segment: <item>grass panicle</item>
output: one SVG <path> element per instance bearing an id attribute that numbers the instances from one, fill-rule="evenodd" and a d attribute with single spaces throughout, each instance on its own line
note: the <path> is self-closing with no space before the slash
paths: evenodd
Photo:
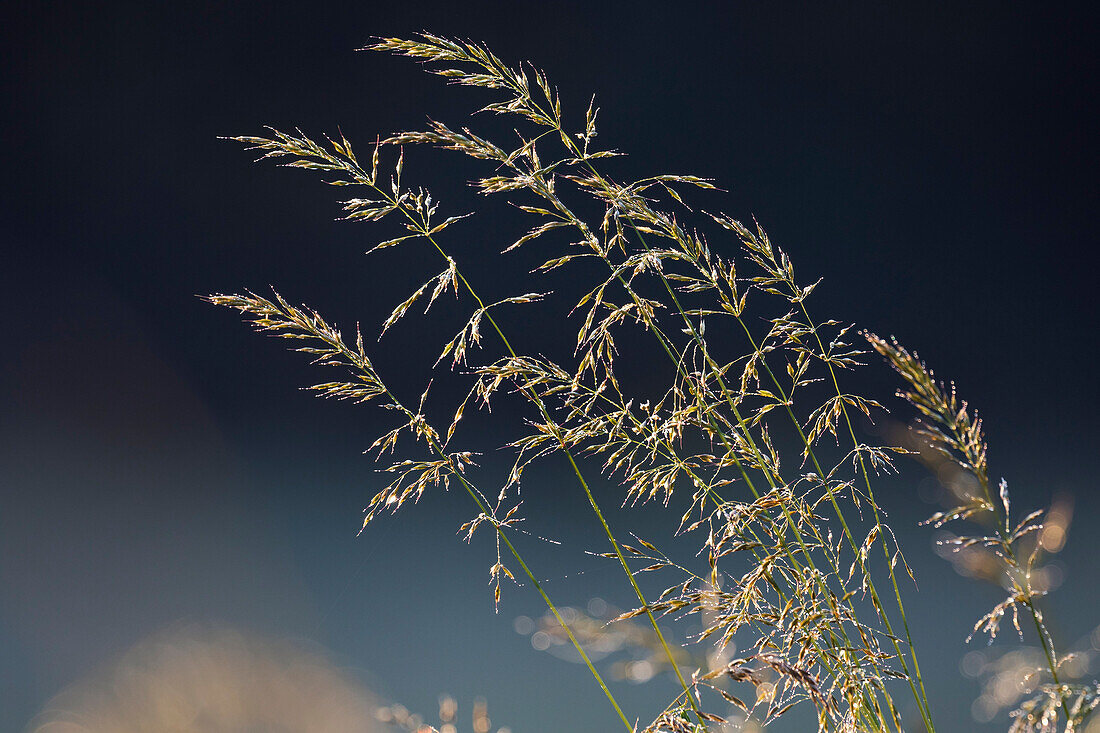
<path id="1" fill-rule="evenodd" d="M 1042 650 L 1050 683 L 1039 686 L 1035 695 L 1013 713 L 1015 719 L 1011 731 L 1044 732 L 1057 730 L 1060 721 L 1066 731 L 1076 731 L 1097 704 L 1097 683 L 1067 684 L 1059 678 L 1062 666 L 1069 656 L 1058 654 L 1039 601 L 1047 592 L 1035 582 L 1043 548 L 1045 510 L 1039 509 L 1013 519 L 1008 483 L 1002 477 L 993 496 L 988 471 L 988 448 L 980 420 L 968 404 L 957 396 L 955 385 L 945 386 L 915 353 L 911 353 L 895 341 L 869 333 L 865 336 L 876 351 L 884 356 L 908 386 L 898 394 L 916 408 L 922 417 L 915 427 L 918 448 L 927 448 L 971 475 L 978 491 L 960 493 L 954 506 L 932 515 L 925 523 L 938 528 L 965 521 L 982 533 L 950 536 L 940 541 L 949 551 L 984 550 L 998 570 L 993 576 L 1009 595 L 976 621 L 971 638 L 981 632 L 992 642 L 1008 617 L 1021 641 L 1025 640 L 1020 615 L 1030 617 Z M 1065 530 L 1056 523 L 1061 537 Z"/>
<path id="2" fill-rule="evenodd" d="M 378 404 L 396 420 L 371 446 L 389 479 L 368 502 L 364 525 L 442 488 L 461 486 L 475 512 L 461 527 L 466 539 L 491 526 L 497 550 L 488 572 L 496 605 L 505 582 L 519 578 L 538 592 L 548 609 L 541 634 L 576 650 L 627 731 L 693 733 L 775 721 L 797 705 L 811 708 L 820 732 L 935 730 L 899 581 L 911 573 L 875 495 L 876 476 L 892 470 L 897 448 L 870 444 L 857 433 L 853 420 L 883 408 L 849 384 L 866 357 L 849 323 L 811 317 L 812 295 L 821 282 L 800 280 L 790 256 L 759 225 L 697 208 L 690 192 L 716 189 L 712 181 L 692 175 L 660 174 L 622 182 L 605 167 L 620 151 L 599 148 L 596 99 L 573 113 L 544 73 L 527 64 L 511 67 L 482 45 L 425 33 L 413 39 L 379 39 L 367 49 L 411 57 L 453 84 L 484 88 L 492 97 L 479 111 L 507 118 L 517 137 L 510 144 L 466 127 L 428 119 L 425 128 L 379 137 L 363 162 L 345 137 L 315 139 L 299 130 L 230 138 L 285 166 L 320 171 L 331 185 L 351 188 L 341 217 L 393 229 L 371 249 L 414 248 L 423 283 L 382 317 L 378 336 L 405 328 L 445 297 L 462 327 L 442 344 L 427 344 L 421 361 L 463 383 L 461 397 L 425 390 L 415 402 L 398 398 L 370 359 L 359 329 L 351 345 L 315 311 L 253 294 L 208 296 L 211 303 L 237 309 L 261 331 L 292 340 L 319 365 L 340 367 L 344 378 L 310 386 L 318 396 Z M 635 605 L 603 620 L 649 651 L 644 676 L 667 670 L 680 690 L 648 724 L 624 712 L 593 662 L 600 636 L 589 617 L 554 605 L 517 547 L 524 515 L 518 491 L 525 473 L 558 460 L 590 508 L 593 530 L 605 544 L 592 552 L 619 566 Z M 1002 483 L 997 504 L 990 494 L 981 424 L 904 349 L 870 336 L 913 388 L 906 395 L 929 420 L 925 438 L 974 474 L 985 492 L 934 520 L 940 522 L 999 512 L 994 536 L 958 540 L 995 548 L 1010 570 L 1012 595 L 976 627 L 994 636 L 1002 617 L 1023 607 L 1033 617 L 1049 659 L 1051 682 L 1018 712 L 1015 730 L 1042 731 L 1053 700 L 1068 719 L 1082 721 L 1095 704 L 1095 690 L 1059 682 L 1057 656 L 1028 578 L 1036 552 L 1020 554 L 1024 542 L 1042 528 L 1035 513 L 1011 525 L 1007 490 Z M 412 144 L 430 146 L 469 157 L 481 171 L 471 184 L 482 195 L 511 205 L 530 221 L 514 238 L 466 260 L 453 245 L 470 213 L 449 213 L 425 187 L 408 185 L 404 149 Z M 486 491 L 476 438 L 463 429 L 462 415 L 504 399 L 526 412 L 505 443 L 515 456 L 506 480 Z M 659 501 L 670 513 L 669 534 L 693 539 L 699 554 L 684 558 L 612 524 L 602 507 L 609 500 L 625 506 Z M 536 333 L 511 331 L 501 311 L 517 308 L 576 327 L 572 351 L 549 352 Z M 537 247 L 539 265 L 510 279 L 485 283 L 486 259 Z M 702 629 L 683 644 L 673 642 L 681 620 L 691 617 Z M 541 279 L 572 274 L 556 293 Z M 649 577 L 663 578 L 664 590 L 652 592 Z M 454 417 L 442 425 L 430 416 L 445 413 Z"/>

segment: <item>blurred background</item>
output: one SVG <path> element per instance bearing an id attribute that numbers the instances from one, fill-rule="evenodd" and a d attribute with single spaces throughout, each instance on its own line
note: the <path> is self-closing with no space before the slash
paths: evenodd
<path id="1" fill-rule="evenodd" d="M 337 221 L 339 192 L 307 174 L 251 164 L 253 156 L 217 136 L 261 133 L 263 125 L 348 136 L 362 152 L 378 135 L 422 125 L 427 115 L 459 127 L 487 98 L 475 90 L 449 88 L 407 60 L 353 51 L 373 37 L 429 31 L 487 42 L 505 61 L 529 59 L 547 71 L 578 125 L 592 93 L 602 107 L 600 144 L 630 153 L 616 165 L 624 178 L 674 171 L 716 178 L 728 192 L 699 198 L 706 208 L 758 219 L 808 279 L 824 276 L 816 311 L 901 339 L 958 386 L 986 420 L 992 475 L 1009 479 L 1016 507 L 1061 506 L 1069 532 L 1053 559 L 1048 615 L 1058 644 L 1085 651 L 1082 674 L 1099 674 L 1097 527 L 1100 521 L 1095 226 L 1097 152 L 1095 18 L 1082 7 L 973 3 L 927 7 L 658 3 L 553 3 L 85 4 L 11 2 L 2 13 L 5 256 L 0 279 L 8 306 L 0 380 L 0 729 L 64 731 L 46 708 L 92 711 L 107 697 L 136 700 L 117 679 L 179 679 L 179 657 L 225 676 L 270 681 L 259 697 L 279 696 L 288 669 L 314 669 L 308 679 L 346 711 L 373 710 L 364 731 L 391 720 L 397 703 L 435 723 L 456 705 L 460 730 L 536 733 L 605 731 L 616 725 L 597 687 L 541 633 L 541 608 L 527 588 L 508 588 L 496 615 L 485 573 L 495 554 L 488 534 L 466 545 L 455 533 L 469 514 L 460 496 L 437 494 L 358 535 L 364 505 L 382 484 L 364 450 L 389 423 L 377 411 L 318 401 L 296 389 L 318 379 L 302 360 L 194 296 L 274 285 L 293 302 L 305 301 L 348 329 L 359 320 L 368 334 L 425 276 L 413 252 L 363 257 L 384 231 Z M 974 620 L 1002 597 L 998 588 L 974 583 L 934 553 L 934 531 L 915 525 L 935 508 L 941 486 L 913 463 L 880 492 L 918 578 L 906 604 L 941 731 L 1003 730 L 1014 681 L 995 677 L 1015 641 L 963 644 Z M 615 568 L 583 552 L 596 547 L 591 516 L 551 461 L 524 481 L 529 513 L 560 546 L 531 540 L 527 549 L 555 598 L 593 619 L 630 601 Z M 628 638 L 602 660 L 625 707 L 647 721 L 674 687 L 666 673 L 628 664 Z M 417 151 L 405 174 L 436 191 L 451 214 L 480 205 L 462 182 L 485 173 L 452 154 Z M 428 373 L 403 358 L 416 339 L 442 344 L 445 329 L 429 324 L 379 344 L 378 364 L 419 395 Z M 460 253 L 496 252 L 521 233 L 522 221 L 501 213 L 464 227 Z M 663 514 L 652 507 L 610 512 L 617 526 L 655 534 Z M 888 402 L 896 383 L 875 361 L 864 373 L 866 390 Z M 563 325 L 547 321 L 530 332 L 564 344 Z M 604 505 L 616 506 L 617 486 L 603 485 Z"/>

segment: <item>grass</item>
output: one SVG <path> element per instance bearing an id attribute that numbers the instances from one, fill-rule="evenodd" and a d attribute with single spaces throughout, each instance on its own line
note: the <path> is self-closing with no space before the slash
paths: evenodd
<path id="1" fill-rule="evenodd" d="M 1031 579 L 1042 549 L 1041 511 L 1012 522 L 1006 484 L 991 494 L 980 422 L 915 356 L 889 341 L 811 312 L 814 283 L 797 277 L 791 259 L 758 224 L 695 209 L 688 191 L 715 188 L 713 182 L 690 175 L 657 175 L 622 183 L 605 170 L 617 151 L 598 147 L 595 99 L 573 129 L 558 91 L 531 65 L 509 66 L 482 45 L 425 34 L 413 40 L 382 39 L 368 48 L 410 57 L 454 84 L 486 88 L 493 97 L 480 111 L 505 117 L 519 129 L 510 145 L 440 122 L 378 140 L 363 160 L 345 137 L 314 139 L 299 131 L 231 138 L 285 165 L 322 172 L 330 184 L 352 188 L 343 205 L 346 220 L 391 223 L 397 234 L 372 248 L 413 247 L 427 270 L 422 285 L 391 311 L 379 330 L 410 329 L 413 306 L 429 310 L 445 296 L 456 298 L 464 324 L 447 343 L 425 345 L 425 359 L 465 383 L 460 395 L 398 394 L 371 359 L 359 330 L 349 339 L 317 312 L 273 294 L 211 295 L 209 302 L 239 310 L 259 330 L 292 340 L 319 365 L 339 367 L 341 377 L 311 386 L 319 396 L 379 405 L 396 421 L 372 446 L 391 480 L 369 500 L 364 525 L 452 484 L 468 495 L 473 515 L 463 527 L 467 539 L 484 530 L 495 535 L 496 554 L 489 569 L 495 603 L 516 576 L 538 594 L 608 702 L 608 718 L 629 731 L 682 733 L 736 729 L 750 720 L 765 725 L 798 705 L 813 709 L 818 731 L 934 731 L 939 712 L 927 695 L 905 605 L 911 572 L 876 500 L 876 478 L 889 470 L 902 447 L 870 444 L 856 431 L 855 420 L 882 408 L 853 384 L 869 344 L 890 362 L 909 386 L 904 395 L 926 419 L 915 435 L 919 445 L 948 457 L 974 476 L 981 491 L 932 519 L 935 524 L 971 520 L 991 531 L 954 540 L 959 548 L 984 547 L 1000 562 L 1009 597 L 979 621 L 975 631 L 995 636 L 1005 615 L 1030 617 L 1048 662 L 1044 680 L 1011 720 L 1015 731 L 1078 730 L 1100 699 L 1097 685 L 1067 685 Z M 575 490 L 590 508 L 599 552 L 617 565 L 636 605 L 612 621 L 645 625 L 680 689 L 654 721 L 640 721 L 620 705 L 590 656 L 513 541 L 525 518 L 518 490 L 525 471 L 553 461 L 567 465 Z M 451 243 L 470 234 L 469 215 L 446 215 L 427 189 L 406 182 L 404 146 L 426 145 L 463 154 L 482 167 L 476 190 L 519 208 L 532 222 L 523 236 L 470 262 L 460 261 Z M 462 416 L 504 399 L 527 411 L 507 442 L 516 459 L 503 485 L 488 485 Z M 674 559 L 649 539 L 624 536 L 603 511 L 606 503 L 660 502 L 669 510 L 669 534 L 693 537 L 701 559 Z M 507 298 L 486 298 L 487 258 L 533 246 L 541 251 L 534 275 L 569 284 L 555 293 L 523 287 L 529 274 L 517 271 Z M 576 350 L 547 354 L 547 344 L 509 329 L 506 310 L 576 323 Z M 683 651 L 666 636 L 671 623 L 691 615 L 703 620 L 703 630 L 693 641 L 720 662 L 685 667 Z M 653 595 L 637 579 L 644 572 L 664 577 L 665 590 Z M 639 380 L 629 361 L 662 378 L 663 388 Z"/>

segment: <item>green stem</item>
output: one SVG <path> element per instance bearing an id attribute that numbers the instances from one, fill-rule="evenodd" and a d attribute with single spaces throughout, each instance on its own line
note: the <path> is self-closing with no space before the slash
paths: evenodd
<path id="1" fill-rule="evenodd" d="M 752 451 L 758 466 L 773 491 L 778 486 L 767 468 L 767 463 L 751 436 L 748 427 L 734 402 L 717 366 L 707 353 L 701 337 L 687 317 L 667 279 L 660 273 L 662 281 L 671 299 L 688 328 L 693 339 L 703 351 L 704 357 L 718 381 L 721 390 L 734 415 L 743 438 Z M 719 436 L 728 452 L 733 458 L 754 497 L 760 499 L 760 494 L 743 466 L 727 436 L 711 415 L 707 412 L 707 419 L 710 429 Z M 781 507 L 787 524 L 795 538 L 811 570 L 816 572 L 815 564 L 808 548 L 785 502 L 780 502 Z M 645 323 L 655 335 L 668 356 L 676 365 L 678 370 L 686 377 L 679 359 L 673 355 L 670 345 L 657 325 L 647 318 Z M 599 255 L 615 274 L 619 282 L 637 303 L 639 298 L 630 285 L 614 267 L 602 251 Z M 554 197 L 547 192 L 543 195 L 561 211 L 582 227 L 582 232 L 591 236 L 586 227 Z M 833 600 L 831 595 L 823 584 L 819 576 L 815 575 L 824 595 L 832 607 Z M 634 230 L 646 250 L 650 250 L 641 232 L 634 225 Z M 788 554 L 797 569 L 798 563 L 788 548 Z M 841 631 L 849 645 L 846 630 L 841 626 Z M 833 568 L 839 581 L 839 568 Z M 593 174 L 598 176 L 595 170 L 589 165 Z M 822 542 L 821 536 L 816 536 L 817 541 Z"/>
<path id="2" fill-rule="evenodd" d="M 717 367 L 708 357 L 708 361 L 715 374 L 724 395 L 731 408 L 746 442 L 754 454 L 758 466 L 773 490 L 777 488 L 767 468 L 767 463 L 753 440 L 746 424 L 730 394 Z M 589 241 L 596 241 L 587 226 L 571 211 L 545 186 L 537 184 L 532 176 L 531 183 L 533 190 L 554 205 L 556 209 L 584 234 Z M 708 421 L 712 430 L 719 435 L 728 450 L 734 457 L 751 491 L 758 500 L 760 495 L 744 470 L 725 434 L 715 422 L 712 416 L 708 415 Z M 810 567 L 814 568 L 814 563 L 809 551 L 784 501 L 781 505 L 785 518 L 795 537 Z M 691 332 L 692 337 L 702 349 L 702 340 L 683 310 L 673 290 L 664 275 L 660 273 L 662 281 L 671 298 Z M 659 328 L 647 318 L 646 323 L 654 332 L 669 357 L 682 372 L 682 367 L 671 351 Z M 628 283 L 610 262 L 605 253 L 600 250 L 599 255 L 612 270 L 618 280 L 637 303 L 638 298 Z M 564 134 L 558 124 L 557 129 L 572 152 L 580 157 L 579 152 L 568 136 Z M 598 180 L 606 185 L 605 181 L 586 160 L 586 166 Z M 644 247 L 649 250 L 641 233 L 631 221 L 631 223 Z M 832 599 L 827 589 L 822 588 L 825 597 L 832 603 Z M 838 579 L 840 578 L 839 568 L 835 568 Z M 821 583 L 820 576 L 817 581 Z M 821 538 L 817 536 L 819 543 Z M 879 608 L 881 614 L 883 609 Z"/>
<path id="3" fill-rule="evenodd" d="M 934 733 L 931 713 L 915 647 L 913 643 L 892 560 L 885 542 L 880 515 L 866 464 L 862 454 L 858 452 L 858 443 L 851 418 L 842 399 L 841 410 L 855 451 L 856 449 L 861 472 L 868 494 L 868 499 L 872 507 L 876 527 L 880 534 L 884 556 L 901 618 L 914 669 L 914 673 L 920 688 L 920 697 L 917 704 L 923 704 L 925 724 L 930 727 L 930 733 Z M 808 325 L 814 334 L 821 354 L 825 355 L 825 348 L 817 329 L 805 306 L 804 300 L 800 300 L 799 304 Z M 838 378 L 831 360 L 826 362 L 838 399 L 841 394 Z M 778 388 L 778 382 L 769 368 L 769 373 Z M 885 620 L 889 632 L 888 620 Z M 905 663 L 902 656 L 903 668 Z M 816 455 L 814 459 L 816 465 Z"/>
<path id="4" fill-rule="evenodd" d="M 524 572 L 564 631 L 620 718 L 627 730 L 633 733 L 637 730 L 630 722 L 585 651 L 536 577 L 503 530 L 502 526 L 495 520 L 494 513 L 485 503 L 481 494 L 454 465 L 447 453 L 432 434 L 428 434 L 427 439 L 432 450 L 437 456 L 447 461 L 450 472 L 462 485 L 484 516 L 489 517 L 499 537 L 504 543 Z M 349 349 L 342 342 L 332 343 L 357 368 L 366 373 L 371 372 L 360 360 L 357 354 Z M 386 394 L 411 422 L 418 417 L 410 410 L 386 387 L 382 384 Z"/>
<path id="5" fill-rule="evenodd" d="M 614 550 L 619 562 L 662 645 L 671 666 L 705 732 L 707 727 L 673 654 L 625 557 L 573 455 L 567 446 L 558 426 L 551 416 L 545 404 L 534 390 L 522 389 L 529 400 L 536 405 L 565 455 L 605 533 Z M 461 271 L 456 268 L 456 274 L 466 289 L 485 313 L 485 317 L 501 340 L 506 350 L 512 358 L 517 358 L 516 352 L 478 294 Z M 431 234 L 425 222 L 418 221 L 403 205 L 400 209 L 406 217 L 446 260 L 452 260 Z M 376 192 L 388 198 L 388 194 L 370 183 Z"/>
<path id="6" fill-rule="evenodd" d="M 855 540 L 844 515 L 833 493 L 829 491 L 827 495 L 842 526 L 844 534 L 852 550 L 864 573 L 873 604 L 883 622 L 910 686 L 925 724 L 934 733 L 934 727 L 931 720 L 926 701 L 916 689 L 905 658 L 896 639 L 889 618 L 886 613 L 859 547 Z M 824 480 L 826 475 L 801 426 L 791 408 L 789 400 L 780 382 L 764 359 L 761 362 L 779 393 L 787 413 L 807 451 L 819 476 Z M 738 315 L 737 320 L 742 327 L 755 351 L 759 352 L 759 348 L 743 320 Z M 878 527 L 878 514 L 876 506 L 875 511 L 876 524 Z M 913 645 L 909 641 L 911 653 Z M 872 507 L 876 505 L 871 498 Z M 889 558 L 887 553 L 887 561 L 889 566 Z M 900 593 L 898 599 L 900 605 Z"/>
<path id="7" fill-rule="evenodd" d="M 705 489 L 708 495 L 718 508 L 725 502 L 702 478 L 698 476 L 688 467 L 684 465 L 683 469 L 696 485 Z M 640 427 L 640 423 L 632 413 L 626 410 L 625 406 L 613 401 L 602 392 L 597 393 L 589 388 L 584 389 L 591 394 L 607 402 L 617 409 L 624 410 L 629 416 L 635 426 Z M 787 596 L 768 570 L 765 574 L 765 578 L 783 603 L 787 603 Z M 830 673 L 836 674 L 827 661 L 830 658 L 818 644 L 815 639 L 812 644 L 823 664 Z M 664 441 L 661 446 L 665 451 L 664 455 L 670 460 L 677 460 L 675 449 L 669 442 Z M 796 569 L 800 567 L 785 545 L 784 539 L 779 537 L 780 546 L 786 549 L 789 557 Z M 764 546 L 764 540 L 757 534 L 755 529 L 750 526 L 748 528 L 752 536 L 760 545 Z M 758 549 L 753 547 L 751 551 L 759 563 L 763 561 Z M 678 565 L 682 571 L 703 582 L 698 575 Z M 748 477 L 738 459 L 734 458 L 744 477 L 748 481 Z M 624 439 L 632 441 L 641 446 L 642 442 L 631 438 L 624 433 Z M 876 704 L 872 707 L 882 720 L 881 712 Z M 834 643 L 838 640 L 833 634 L 829 640 Z"/>
<path id="8" fill-rule="evenodd" d="M 1024 603 L 1033 619 L 1044 654 L 1055 685 L 1060 686 L 1057 670 L 1056 655 L 1052 639 L 1042 620 L 1042 614 L 1030 591 L 1030 581 L 1026 589 L 1020 589 L 1025 595 Z M 1008 563 L 1012 568 L 1020 569 L 1020 564 L 1012 547 L 1000 526 L 1000 512 L 996 509 L 997 505 L 992 499 L 989 487 L 988 477 L 981 474 L 978 478 L 987 502 L 992 509 L 995 519 L 995 529 L 1001 545 L 1007 554 Z M 1059 689 L 1060 703 L 1068 722 L 1072 719 L 1065 696 Z M 1006 527 L 1008 526 L 1009 518 L 1006 513 L 1003 518 Z M 1014 577 L 1013 584 L 1019 586 Z"/>
<path id="9" fill-rule="evenodd" d="M 777 486 L 768 472 L 763 469 L 767 465 L 753 439 L 721 374 L 721 370 L 707 352 L 701 336 L 687 315 L 674 291 L 663 272 L 658 271 L 661 281 L 694 340 L 702 351 L 707 364 L 712 370 L 722 393 L 735 417 L 744 437 L 754 454 L 772 489 Z M 868 585 L 875 607 L 883 621 L 900 660 L 909 678 L 904 658 L 895 639 L 887 616 L 880 602 L 872 579 L 867 575 Z M 803 442 L 808 448 L 820 475 L 824 478 L 824 473 L 817 461 L 783 391 L 765 359 L 760 360 L 780 391 L 786 409 L 796 427 Z M 830 491 L 829 497 L 849 541 L 858 558 L 859 552 L 841 509 Z M 934 733 L 934 728 L 911 678 L 910 685 L 922 716 L 930 729 Z M 755 354 L 760 351 L 739 314 L 734 316 L 748 335 Z M 642 245 L 647 251 L 651 251 L 642 233 L 631 220 L 631 226 Z M 801 535 L 795 530 L 801 548 L 808 560 L 813 564 Z M 789 512 L 784 504 L 783 510 L 788 522 L 793 525 Z M 834 569 L 840 581 L 839 568 Z"/>

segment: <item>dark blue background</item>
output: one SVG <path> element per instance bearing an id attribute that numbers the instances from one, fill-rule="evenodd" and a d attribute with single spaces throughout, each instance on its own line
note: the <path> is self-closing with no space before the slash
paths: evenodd
<path id="1" fill-rule="evenodd" d="M 458 496 L 437 497 L 356 537 L 362 507 L 378 485 L 370 461 L 359 455 L 386 422 L 376 412 L 323 403 L 294 390 L 313 378 L 300 359 L 246 332 L 231 315 L 200 303 L 195 294 L 275 285 L 292 300 L 311 303 L 342 324 L 375 324 L 426 275 L 415 258 L 361 256 L 382 233 L 335 221 L 337 193 L 304 174 L 250 165 L 250 156 L 216 137 L 298 125 L 313 135 L 342 129 L 363 150 L 377 135 L 420 125 L 426 115 L 458 125 L 484 98 L 476 91 L 448 88 L 407 61 L 353 51 L 374 36 L 434 32 L 486 41 L 504 60 L 530 59 L 547 71 L 575 115 L 598 93 L 602 144 L 630 153 L 618 169 L 630 175 L 683 171 L 716 178 L 729 194 L 704 200 L 741 218 L 755 214 L 806 275 L 824 275 L 817 310 L 902 339 L 952 379 L 986 419 L 993 474 L 1009 477 L 1019 506 L 1045 504 L 1059 491 L 1076 496 L 1075 522 L 1064 554 L 1067 583 L 1048 603 L 1056 639 L 1072 644 L 1096 624 L 1097 428 L 1095 249 L 1095 20 L 1081 8 L 977 3 L 887 8 L 881 4 L 727 4 L 415 3 L 403 8 L 360 2 L 296 6 L 265 3 L 88 6 L 10 2 L 2 12 L 4 183 L 4 352 L 0 372 L 0 728 L 19 729 L 57 691 L 149 634 L 181 619 L 208 621 L 321 643 L 345 666 L 369 672 L 378 691 L 429 713 L 444 689 L 462 700 L 488 695 L 495 720 L 518 732 L 611 730 L 616 723 L 583 670 L 534 651 L 510 629 L 513 616 L 540 610 L 524 590 L 507 591 L 501 614 L 494 617 L 484 575 L 493 553 L 487 537 L 467 547 L 454 534 L 467 509 Z M 883 497 L 921 581 L 909 605 L 941 731 L 975 730 L 968 708 L 978 689 L 957 671 L 969 626 L 1000 594 L 959 577 L 930 551 L 930 532 L 913 526 L 927 511 L 912 471 Z M 525 489 L 550 512 L 542 531 L 567 541 L 564 548 L 530 547 L 563 602 L 582 603 L 619 578 L 580 551 L 596 544 L 585 508 L 549 468 Z M 409 170 L 459 212 L 475 199 L 455 183 L 483 173 L 449 154 L 416 155 Z M 484 241 L 462 243 L 466 253 L 497 250 L 517 233 L 505 216 L 469 225 Z M 425 374 L 401 362 L 408 335 L 383 343 L 379 363 L 409 377 L 397 386 L 419 392 Z M 623 702 L 646 715 L 669 682 L 623 688 Z M 887 399 L 895 384 L 878 364 L 866 374 L 868 390 Z M 653 512 L 618 519 L 653 527 Z"/>

